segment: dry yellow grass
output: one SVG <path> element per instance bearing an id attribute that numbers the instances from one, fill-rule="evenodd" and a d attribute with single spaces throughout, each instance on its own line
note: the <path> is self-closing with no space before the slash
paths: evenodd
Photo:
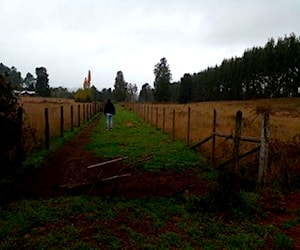
<path id="1" fill-rule="evenodd" d="M 234 132 L 235 115 L 238 110 L 242 111 L 243 115 L 243 127 L 242 132 L 243 136 L 260 137 L 261 115 L 265 111 L 270 112 L 270 131 L 271 137 L 284 141 L 291 138 L 300 133 L 300 99 L 289 99 L 277 99 L 246 101 L 206 102 L 187 104 L 136 104 L 132 108 L 142 117 L 156 126 L 156 108 L 158 108 L 158 127 L 162 129 L 162 120 L 163 108 L 165 108 L 165 130 L 168 134 L 172 132 L 173 109 L 175 109 L 175 133 L 177 139 L 186 140 L 187 133 L 188 113 L 188 106 L 191 111 L 190 124 L 190 142 L 195 143 L 212 134 L 213 110 L 216 109 L 217 115 L 217 131 L 229 134 Z M 151 109 L 152 111 L 152 122 L 151 119 Z"/>
<path id="2" fill-rule="evenodd" d="M 186 104 L 129 104 L 131 109 L 137 113 L 148 122 L 161 129 L 163 128 L 163 109 L 165 109 L 165 132 L 172 134 L 173 128 L 173 110 L 175 110 L 175 138 L 183 141 L 187 141 L 188 119 L 188 109 L 190 106 L 190 145 L 195 144 L 212 135 L 213 123 L 213 109 L 217 111 L 216 132 L 224 134 L 234 134 L 235 126 L 235 115 L 238 110 L 242 111 L 243 115 L 242 128 L 242 136 L 260 138 L 262 113 L 267 111 L 270 115 L 270 138 L 271 142 L 270 163 L 270 168 L 281 168 L 283 165 L 273 160 L 274 154 L 279 155 L 286 156 L 283 163 L 283 157 L 279 157 L 285 167 L 289 164 L 296 167 L 295 164 L 299 167 L 299 155 L 294 155 L 298 152 L 286 154 L 286 144 L 290 145 L 288 148 L 291 150 L 291 146 L 294 143 L 296 150 L 300 139 L 300 98 L 287 98 L 285 99 L 269 99 L 245 101 L 233 101 L 205 102 Z M 216 155 L 219 162 L 225 161 L 231 158 L 233 141 L 217 137 L 216 142 Z M 209 140 L 198 149 L 209 158 L 211 154 L 212 143 Z M 246 152 L 258 145 L 258 144 L 246 142 L 241 142 L 241 153 Z M 244 163 L 258 161 L 257 155 L 248 157 Z M 276 148 L 277 152 L 271 151 Z M 156 119 L 156 112 L 158 116 Z"/>
<path id="3" fill-rule="evenodd" d="M 27 131 L 31 131 L 31 133 L 27 132 L 26 139 L 27 140 L 26 147 L 31 148 L 35 146 L 38 147 L 44 142 L 45 136 L 45 108 L 48 108 L 49 122 L 50 133 L 50 137 L 56 137 L 60 136 L 60 120 L 61 106 L 63 107 L 64 119 L 64 131 L 70 131 L 71 127 L 71 106 L 73 106 L 73 124 L 74 128 L 78 126 L 78 109 L 80 109 L 80 122 L 82 123 L 87 116 L 87 112 L 90 113 L 90 108 L 91 104 L 75 103 L 75 101 L 71 99 L 48 98 L 36 97 L 20 97 L 20 103 L 23 108 L 25 112 L 23 117 L 24 127 Z"/>

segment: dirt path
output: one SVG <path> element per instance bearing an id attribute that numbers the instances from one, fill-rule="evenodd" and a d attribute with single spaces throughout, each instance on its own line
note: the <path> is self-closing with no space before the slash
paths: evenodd
<path id="1" fill-rule="evenodd" d="M 97 117 L 89 126 L 85 128 L 59 150 L 49 155 L 41 169 L 36 170 L 33 174 L 29 175 L 24 179 L 22 192 L 25 197 L 37 198 L 58 196 L 66 194 L 85 194 L 98 196 L 101 195 L 119 195 L 127 197 L 160 196 L 171 196 L 179 192 L 183 192 L 187 189 L 192 192 L 199 194 L 204 193 L 208 191 L 208 186 L 206 182 L 198 178 L 190 171 L 186 171 L 182 173 L 176 173 L 169 171 L 165 171 L 157 173 L 142 172 L 137 170 L 132 167 L 124 165 L 121 161 L 95 168 L 87 169 L 88 166 L 105 161 L 94 154 L 84 149 L 84 147 L 88 142 L 91 132 L 99 121 Z M 124 175 L 122 178 L 109 178 Z"/>

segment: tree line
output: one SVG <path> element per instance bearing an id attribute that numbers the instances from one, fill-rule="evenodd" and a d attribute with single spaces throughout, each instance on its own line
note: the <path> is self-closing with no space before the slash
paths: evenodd
<path id="1" fill-rule="evenodd" d="M 12 90 L 19 91 L 29 91 L 34 92 L 36 96 L 48 97 L 67 98 L 72 98 L 79 102 L 83 102 L 104 101 L 109 98 L 120 102 L 125 101 L 135 101 L 137 96 L 137 88 L 136 84 L 127 83 L 125 80 L 124 75 L 122 71 L 118 71 L 115 78 L 114 88 L 104 88 L 100 92 L 94 85 L 90 86 L 86 84 L 87 78 L 83 84 L 83 88 L 80 88 L 75 91 L 70 91 L 66 88 L 60 86 L 55 88 L 49 86 L 49 76 L 45 67 L 38 67 L 35 69 L 36 77 L 29 72 L 28 72 L 23 80 L 20 72 L 14 66 L 10 68 L 0 62 L 0 74 L 5 80 Z"/>
<path id="2" fill-rule="evenodd" d="M 62 89 L 58 88 L 50 88 L 49 83 L 49 76 L 45 67 L 38 67 L 35 69 L 36 77 L 29 72 L 28 72 L 23 80 L 20 72 L 14 66 L 10 68 L 0 62 L 0 74 L 5 80 L 12 90 L 19 91 L 26 91 L 35 92 L 39 96 L 46 97 L 50 97 L 52 93 L 55 97 L 59 91 L 62 92 Z"/>
<path id="3" fill-rule="evenodd" d="M 75 92 L 70 92 L 64 87 L 50 88 L 47 70 L 44 66 L 36 68 L 36 78 L 29 72 L 23 80 L 21 75 L 15 67 L 9 68 L 1 63 L 0 66 L 0 75 L 4 76 L 13 89 L 17 90 L 22 89 L 35 91 L 38 96 L 51 96 L 63 98 L 73 98 L 77 101 L 85 102 L 96 101 L 104 101 L 109 98 L 119 102 L 127 101 L 154 102 L 177 102 L 181 103 L 205 101 L 226 100 L 243 100 L 261 98 L 300 97 L 300 38 L 293 33 L 280 39 L 279 37 L 276 42 L 273 37 L 262 47 L 255 46 L 249 49 L 246 49 L 241 57 L 233 57 L 229 59 L 224 59 L 221 64 L 206 69 L 197 73 L 185 73 L 179 81 L 172 82 L 172 76 L 170 68 L 166 58 L 162 58 L 154 67 L 153 73 L 155 77 L 153 87 L 148 83 L 143 84 L 139 94 L 136 84 L 126 82 L 123 72 L 121 70 L 117 72 L 113 88 L 104 88 L 99 92 L 95 86 L 76 90 Z"/>
<path id="4" fill-rule="evenodd" d="M 272 38 L 262 47 L 254 47 L 245 51 L 241 57 L 233 57 L 229 59 L 224 59 L 220 66 L 210 67 L 200 72 L 191 74 L 187 73 L 177 82 L 171 82 L 172 78 L 170 67 L 167 62 L 166 58 L 162 58 L 159 63 L 155 65 L 154 72 L 155 77 L 153 89 L 147 82 L 143 85 L 139 95 L 139 101 L 144 102 L 152 101 L 161 102 L 181 102 L 179 103 L 206 101 L 225 100 L 241 100 L 263 98 L 296 97 L 300 97 L 300 77 L 299 73 L 300 67 L 300 38 L 293 34 L 280 38 L 276 41 Z"/>

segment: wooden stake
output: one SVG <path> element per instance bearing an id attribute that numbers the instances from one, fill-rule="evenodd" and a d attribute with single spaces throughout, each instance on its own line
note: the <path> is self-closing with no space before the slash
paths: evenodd
<path id="1" fill-rule="evenodd" d="M 264 184 L 266 180 L 266 173 L 268 162 L 269 139 L 269 115 L 268 113 L 264 113 L 262 117 L 261 134 L 261 144 L 259 160 L 258 180 L 257 180 L 259 184 Z"/>
<path id="2" fill-rule="evenodd" d="M 189 146 L 190 142 L 190 121 L 191 109 L 192 108 L 188 107 L 188 115 L 187 130 L 187 146 Z"/>
<path id="3" fill-rule="evenodd" d="M 215 158 L 215 152 L 216 136 L 216 115 L 217 117 L 216 109 L 214 109 L 213 114 L 213 126 L 212 137 L 213 135 L 212 140 L 212 163 L 214 166 Z"/>
<path id="4" fill-rule="evenodd" d="M 125 177 L 131 176 L 131 175 L 129 172 L 128 174 L 118 175 L 110 177 L 103 179 L 100 180 L 102 181 L 107 181 L 120 178 Z"/>
<path id="5" fill-rule="evenodd" d="M 237 111 L 236 116 L 235 133 L 234 140 L 233 157 L 233 163 L 234 171 L 237 173 L 239 173 L 239 149 L 241 134 L 242 115 L 242 113 L 241 111 Z"/>
<path id="6" fill-rule="evenodd" d="M 128 158 L 129 157 L 120 157 L 122 158 L 118 158 L 111 160 L 107 161 L 92 165 L 91 165 L 87 167 L 88 169 L 97 167 L 112 163 L 124 160 Z"/>

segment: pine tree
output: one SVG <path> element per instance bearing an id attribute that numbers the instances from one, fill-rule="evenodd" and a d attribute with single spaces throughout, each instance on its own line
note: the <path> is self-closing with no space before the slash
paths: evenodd
<path id="1" fill-rule="evenodd" d="M 115 100 L 121 102 L 126 100 L 127 96 L 127 84 L 124 78 L 123 72 L 122 71 L 118 71 L 115 79 L 114 90 L 114 96 Z"/>
<path id="2" fill-rule="evenodd" d="M 168 64 L 166 58 L 162 58 L 159 63 L 155 65 L 154 72 L 155 77 L 154 84 L 154 95 L 155 101 L 161 102 L 165 102 L 170 101 L 170 82 L 172 77 L 170 69 Z"/>
<path id="3" fill-rule="evenodd" d="M 37 81 L 36 82 L 36 93 L 41 96 L 45 97 L 49 97 L 50 95 L 50 87 L 48 83 L 49 81 L 47 71 L 45 67 L 38 67 L 40 68 L 36 68 Z"/>

